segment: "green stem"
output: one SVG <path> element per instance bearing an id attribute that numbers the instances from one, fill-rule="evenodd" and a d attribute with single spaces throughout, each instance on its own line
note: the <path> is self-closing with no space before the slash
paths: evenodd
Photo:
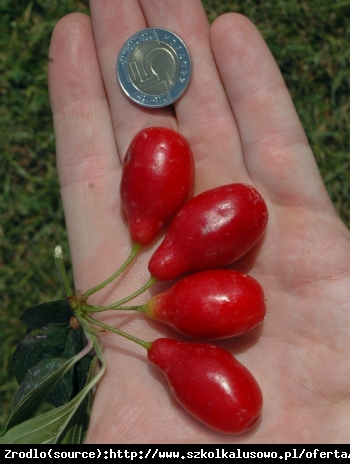
<path id="1" fill-rule="evenodd" d="M 62 248 L 60 245 L 56 245 L 54 253 L 54 257 L 55 263 L 61 284 L 66 298 L 72 310 L 76 310 L 79 306 L 75 295 L 70 284 L 63 261 L 63 255 Z"/>
<path id="2" fill-rule="evenodd" d="M 98 372 L 92 380 L 86 386 L 83 390 L 83 391 L 85 390 L 87 394 L 97 383 L 102 377 L 104 374 L 106 370 L 107 366 L 105 358 L 103 354 L 102 347 L 98 338 L 95 334 L 91 332 L 91 328 L 90 327 L 89 334 L 89 338 L 91 341 L 95 350 L 96 356 L 98 359 L 100 363 L 100 368 Z M 94 370 L 94 366 L 92 366 L 93 372 Z M 93 363 L 96 358 L 94 358 Z"/>
<path id="3" fill-rule="evenodd" d="M 130 254 L 127 259 L 121 267 L 111 276 L 106 280 L 98 285 L 87 291 L 83 294 L 83 297 L 85 301 L 89 298 L 88 297 L 95 293 L 106 286 L 118 277 L 128 266 L 136 256 L 141 248 L 142 244 L 134 243 Z"/>
<path id="4" fill-rule="evenodd" d="M 119 306 L 118 309 L 121 310 L 130 311 L 134 311 L 145 312 L 146 308 L 146 305 L 137 305 L 135 306 Z"/>
<path id="5" fill-rule="evenodd" d="M 84 347 L 82 351 L 75 356 L 75 360 L 77 361 L 82 358 L 90 352 L 93 347 L 94 349 L 93 341 L 91 337 L 90 338 L 89 336 L 87 345 Z"/>
<path id="6" fill-rule="evenodd" d="M 99 340 L 96 334 L 90 334 L 91 338 L 93 342 L 94 349 L 97 356 L 100 361 L 101 365 L 101 370 L 105 371 L 107 365 L 106 362 L 105 358 L 103 354 L 102 348 Z"/>
<path id="7" fill-rule="evenodd" d="M 90 326 L 92 325 L 84 318 L 79 316 L 79 321 L 81 324 L 83 328 L 88 341 L 91 341 L 97 357 L 99 359 L 101 366 L 101 370 L 99 373 L 99 378 L 102 376 L 106 369 L 107 364 L 104 356 L 101 343 L 98 337 L 95 332 L 94 328 Z"/>
<path id="8" fill-rule="evenodd" d="M 118 305 L 114 307 L 110 307 L 115 305 L 112 305 L 107 308 L 110 310 L 121 310 L 134 311 L 145 312 L 145 305 L 127 306 L 120 306 Z M 97 313 L 102 312 L 106 310 L 106 306 L 97 306 L 85 304 L 82 307 L 82 311 L 85 313 Z"/>
<path id="9" fill-rule="evenodd" d="M 85 314 L 84 319 L 88 322 L 99 327 L 117 334 L 134 342 L 145 348 L 147 350 L 149 350 L 152 344 L 152 342 L 147 342 L 131 335 L 126 332 L 125 332 L 103 323 Z"/>
<path id="10" fill-rule="evenodd" d="M 126 310 L 143 311 L 143 305 L 137 306 L 131 306 L 123 307 L 122 305 L 127 302 L 133 299 L 143 293 L 155 283 L 158 282 L 156 278 L 152 276 L 146 284 L 136 291 L 130 295 L 110 305 L 104 306 L 97 306 L 86 304 L 82 304 L 81 309 L 84 313 L 95 313 L 102 312 L 108 310 Z"/>
<path id="11" fill-rule="evenodd" d="M 127 297 L 124 298 L 109 306 L 106 306 L 105 309 L 112 309 L 118 307 L 131 300 L 135 298 L 143 293 L 148 289 L 155 283 L 157 282 L 157 278 L 152 276 L 146 284 L 136 291 Z"/>

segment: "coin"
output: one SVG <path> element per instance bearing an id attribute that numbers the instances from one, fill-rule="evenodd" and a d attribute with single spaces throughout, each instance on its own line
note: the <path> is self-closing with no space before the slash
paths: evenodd
<path id="1" fill-rule="evenodd" d="M 169 30 L 158 28 L 148 28 L 138 32 L 130 37 L 123 45 L 117 60 L 117 73 L 119 82 L 126 95 L 132 100 L 142 106 L 152 108 L 156 108 L 170 105 L 184 93 L 190 81 L 192 66 L 190 56 L 187 48 L 183 41 L 175 34 Z"/>

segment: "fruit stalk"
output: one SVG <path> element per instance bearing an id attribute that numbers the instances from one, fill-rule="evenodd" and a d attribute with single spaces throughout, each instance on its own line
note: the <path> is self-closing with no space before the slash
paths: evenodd
<path id="1" fill-rule="evenodd" d="M 81 306 L 82 313 L 94 313 L 103 312 L 107 310 L 127 310 L 140 311 L 144 311 L 144 306 L 130 306 L 124 307 L 123 304 L 131 300 L 145 292 L 149 288 L 158 280 L 152 276 L 147 283 L 139 289 L 128 296 L 110 305 L 104 306 L 90 305 L 84 302 Z"/>
<path id="2" fill-rule="evenodd" d="M 119 329 L 117 329 L 109 325 L 102 323 L 102 322 L 95 319 L 86 314 L 83 317 L 86 321 L 93 325 L 112 332 L 117 334 L 136 343 L 141 346 L 148 350 L 151 346 L 151 342 L 147 342 Z"/>
<path id="3" fill-rule="evenodd" d="M 152 276 L 151 277 L 148 282 L 139 289 L 128 296 L 110 305 L 104 307 L 104 310 L 114 309 L 118 309 L 120 306 L 129 301 L 135 298 L 143 293 L 153 285 L 157 282 L 158 279 Z"/>
<path id="4" fill-rule="evenodd" d="M 89 298 L 88 297 L 100 290 L 106 286 L 118 277 L 129 265 L 137 255 L 141 248 L 141 244 L 137 243 L 133 243 L 132 250 L 125 262 L 123 264 L 116 272 L 103 282 L 98 285 L 87 291 L 83 294 L 83 298 L 85 301 Z"/>

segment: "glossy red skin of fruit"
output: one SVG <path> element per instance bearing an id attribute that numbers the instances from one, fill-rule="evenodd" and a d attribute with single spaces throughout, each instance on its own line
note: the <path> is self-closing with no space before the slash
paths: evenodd
<path id="1" fill-rule="evenodd" d="M 154 341 L 148 351 L 148 359 L 164 373 L 176 399 L 189 413 L 208 426 L 217 431 L 228 434 L 237 434 L 245 432 L 252 428 L 260 417 L 262 406 L 262 394 L 259 386 L 252 374 L 227 351 L 219 347 L 206 343 L 195 343 L 181 342 L 166 338 L 161 338 Z"/>
<path id="2" fill-rule="evenodd" d="M 259 324 L 264 318 L 266 311 L 263 288 L 252 276 L 228 269 L 204 271 L 192 274 L 181 279 L 168 289 L 161 293 L 150 298 L 145 305 L 145 313 L 150 317 L 171 326 L 180 332 L 188 336 L 199 339 L 220 339 L 235 336 L 247 332 Z"/>
<path id="3" fill-rule="evenodd" d="M 140 131 L 131 142 L 123 162 L 123 168 L 120 192 L 123 206 L 127 216 L 131 237 L 134 243 L 147 244 L 152 242 L 166 223 L 170 220 L 189 198 L 193 192 L 194 180 L 194 162 L 191 149 L 187 141 L 182 135 L 171 129 L 160 127 L 151 127 Z"/>
<path id="4" fill-rule="evenodd" d="M 190 272 L 227 266 L 247 253 L 257 242 L 261 237 L 265 229 L 268 218 L 268 211 L 264 200 L 253 186 L 237 183 L 222 186 L 204 192 L 193 198 L 184 205 L 176 215 L 172 221 L 165 237 L 150 259 L 148 269 L 153 276 L 160 280 L 170 280 Z"/>

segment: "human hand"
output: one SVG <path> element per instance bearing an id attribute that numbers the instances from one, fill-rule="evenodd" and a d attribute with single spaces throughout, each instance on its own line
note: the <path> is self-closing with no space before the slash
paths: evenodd
<path id="1" fill-rule="evenodd" d="M 253 184 L 267 201 L 270 220 L 264 238 L 254 250 L 233 266 L 254 276 L 265 288 L 267 313 L 264 323 L 257 329 L 235 339 L 217 343 L 231 351 L 256 377 L 263 392 L 264 404 L 261 422 L 247 434 L 232 437 L 213 432 L 186 413 L 170 395 L 163 375 L 148 363 L 142 348 L 113 334 L 101 334 L 108 368 L 96 391 L 87 441 L 92 443 L 348 443 L 350 416 L 350 311 L 350 234 L 336 214 L 320 177 L 315 161 L 278 68 L 260 34 L 248 19 L 236 14 L 222 15 L 210 29 L 200 1 L 109 0 L 91 0 L 91 19 L 81 14 L 68 15 L 58 23 L 53 34 L 50 52 L 49 82 L 57 145 L 57 162 L 74 272 L 75 288 L 84 291 L 107 279 L 124 261 L 132 248 L 120 201 L 121 160 L 133 136 L 142 128 L 156 125 L 170 127 L 182 133 L 190 143 L 196 162 L 196 194 L 221 184 L 243 182 Z M 149 110 L 135 105 L 123 94 L 116 80 L 116 59 L 121 46 L 130 35 L 146 27 L 162 27 L 177 33 L 188 46 L 193 62 L 193 77 L 186 94 L 171 107 Z M 142 253 L 124 276 L 90 298 L 92 302 L 100 305 L 110 304 L 138 288 L 148 280 L 147 262 L 157 243 Z M 128 315 L 109 312 L 100 319 L 150 342 L 160 336 L 176 336 L 174 332 L 137 314 Z M 144 302 L 149 295 L 145 294 L 137 301 Z"/>

